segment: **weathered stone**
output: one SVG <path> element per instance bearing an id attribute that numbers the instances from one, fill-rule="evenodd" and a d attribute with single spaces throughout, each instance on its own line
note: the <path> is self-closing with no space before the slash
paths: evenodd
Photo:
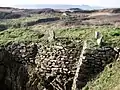
<path id="1" fill-rule="evenodd" d="M 108 48 L 107 51 L 104 47 L 97 49 L 89 49 L 84 52 L 88 54 L 84 54 L 83 57 L 80 57 L 81 50 L 82 46 L 81 45 L 77 43 L 69 45 L 66 44 L 73 43 L 72 39 L 69 43 L 62 43 L 58 45 L 37 45 L 33 43 L 26 45 L 28 44 L 20 43 L 14 43 L 10 45 L 9 45 L 4 49 L 0 49 L 0 73 L 3 73 L 3 74 L 0 74 L 0 79 L 1 81 L 4 76 L 5 80 L 2 80 L 3 84 L 0 83 L 0 85 L 3 85 L 3 86 L 8 88 L 12 88 L 12 90 L 42 90 L 46 88 L 46 90 L 56 90 L 58 87 L 58 90 L 71 90 L 72 85 L 74 76 L 75 76 L 75 71 L 76 71 L 79 58 L 81 58 L 81 63 L 79 72 L 78 77 L 76 80 L 78 88 L 81 89 L 87 82 L 92 75 L 95 75 L 99 73 L 105 66 L 107 64 L 114 60 L 117 54 L 116 51 L 112 48 Z M 59 46 L 63 48 L 54 48 L 54 46 Z M 4 68 L 6 74 L 6 72 L 8 73 L 5 76 L 3 70 Z M 4 89 L 0 86 L 0 89 L 2 90 Z M 5 86 L 6 83 L 7 86 Z M 5 89 L 8 90 L 10 89 Z"/>

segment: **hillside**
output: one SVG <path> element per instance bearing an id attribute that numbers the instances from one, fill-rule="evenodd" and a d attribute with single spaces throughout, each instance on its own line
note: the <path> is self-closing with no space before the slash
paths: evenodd
<path id="1" fill-rule="evenodd" d="M 120 77 L 119 67 L 120 62 L 119 58 L 120 50 L 120 22 L 119 18 L 120 18 L 119 8 L 113 9 L 91 10 L 85 10 L 74 8 L 81 11 L 70 12 L 66 11 L 64 14 L 62 10 L 48 8 L 42 9 L 23 9 L 4 7 L 0 7 L 0 90 L 75 90 L 79 89 L 84 90 L 120 90 L 119 76 Z M 98 45 L 96 37 L 95 32 L 99 32 L 103 38 L 102 42 Z"/>
<path id="2" fill-rule="evenodd" d="M 35 5 L 16 5 L 13 7 L 23 8 L 32 9 L 36 9 L 41 8 L 39 9 L 44 8 L 49 8 L 58 9 L 62 9 L 75 8 L 80 8 L 84 10 L 88 10 L 99 9 L 103 9 L 103 7 L 96 7 L 98 6 L 94 7 L 96 6 L 82 5 L 71 5 L 67 4 L 69 5 L 65 4 L 67 5 L 57 4 L 39 4 L 41 5 L 37 4 Z"/>

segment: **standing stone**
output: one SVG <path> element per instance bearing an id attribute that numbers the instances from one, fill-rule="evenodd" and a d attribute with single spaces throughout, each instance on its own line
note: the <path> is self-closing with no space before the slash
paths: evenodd
<path id="1" fill-rule="evenodd" d="M 49 42 L 56 40 L 55 39 L 55 32 L 53 30 L 49 30 L 49 37 L 48 38 Z"/>
<path id="2" fill-rule="evenodd" d="M 97 41 L 97 45 L 101 47 L 103 44 L 104 40 L 103 39 L 103 35 L 99 33 L 101 32 L 99 32 L 95 31 L 95 38 Z"/>
<path id="3" fill-rule="evenodd" d="M 103 46 L 103 41 L 104 43 L 103 38 L 103 36 L 99 36 L 101 37 L 97 39 L 97 42 L 98 46 L 101 46 L 99 47 Z"/>
<path id="4" fill-rule="evenodd" d="M 100 32 L 95 31 L 95 39 L 98 39 L 100 36 Z"/>

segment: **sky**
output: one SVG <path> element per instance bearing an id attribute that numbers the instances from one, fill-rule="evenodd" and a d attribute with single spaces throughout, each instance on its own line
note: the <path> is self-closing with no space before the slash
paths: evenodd
<path id="1" fill-rule="evenodd" d="M 106 7 L 104 8 L 108 7 L 113 8 L 120 7 L 120 0 L 0 0 L 0 6 L 9 6 L 20 5 L 24 5 L 39 4 L 67 4 L 78 5 L 82 5 L 85 4 L 83 5 L 97 6 Z"/>

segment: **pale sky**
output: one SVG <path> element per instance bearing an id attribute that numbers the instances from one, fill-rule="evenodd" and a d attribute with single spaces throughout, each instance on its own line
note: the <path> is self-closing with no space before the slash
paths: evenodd
<path id="1" fill-rule="evenodd" d="M 84 4 L 85 5 L 97 6 L 108 7 L 120 7 L 120 0 L 0 0 L 0 6 L 9 6 L 18 5 L 22 5 L 23 4 L 24 5 L 29 4 L 27 5 L 32 4 L 67 4 L 80 5 Z"/>

